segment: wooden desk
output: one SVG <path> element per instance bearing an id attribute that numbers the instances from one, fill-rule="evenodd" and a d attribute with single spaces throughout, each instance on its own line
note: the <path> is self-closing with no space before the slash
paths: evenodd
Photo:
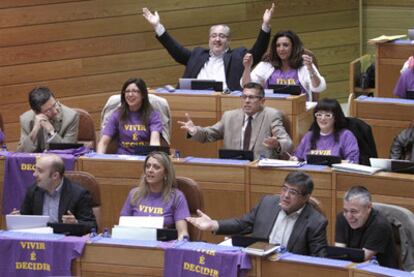
<path id="1" fill-rule="evenodd" d="M 335 172 L 333 173 L 334 183 L 336 190 L 336 202 L 335 213 L 338 213 L 342 211 L 343 197 L 346 191 L 351 187 L 355 185 L 361 185 L 366 187 L 372 195 L 374 202 L 378 202 L 396 205 L 404 207 L 414 212 L 414 175 L 385 172 L 380 172 L 372 176 L 347 173 Z"/>
<path id="2" fill-rule="evenodd" d="M 376 90 L 375 96 L 380 97 L 393 97 L 393 91 L 396 83 L 399 78 L 400 74 L 400 70 L 405 62 L 409 56 L 413 55 L 414 51 L 414 45 L 410 44 L 406 44 L 404 45 L 393 42 L 383 43 L 376 44 L 376 70 L 375 74 Z"/>
<path id="3" fill-rule="evenodd" d="M 356 99 L 351 102 L 352 108 L 352 116 L 361 119 L 371 126 L 376 144 L 378 156 L 382 158 L 389 158 L 390 148 L 394 138 L 396 136 L 404 129 L 408 127 L 411 121 L 414 120 L 414 101 L 406 100 L 405 103 L 398 99 L 388 101 L 380 101 L 380 99 L 364 98 L 363 97 Z"/>
<path id="4" fill-rule="evenodd" d="M 147 248 L 126 246 L 114 245 L 107 245 L 87 244 L 81 259 L 81 277 L 98 277 L 139 276 L 163 276 L 164 260 L 164 252 L 162 249 L 154 248 Z"/>

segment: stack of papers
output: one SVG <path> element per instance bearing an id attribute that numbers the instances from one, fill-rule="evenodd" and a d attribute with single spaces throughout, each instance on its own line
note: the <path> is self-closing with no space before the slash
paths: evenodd
<path id="1" fill-rule="evenodd" d="M 272 244 L 265 242 L 257 241 L 259 242 L 256 242 L 243 249 L 243 251 L 251 255 L 261 256 L 265 256 L 277 251 L 276 250 L 281 247 L 278 245 Z"/>
<path id="2" fill-rule="evenodd" d="M 368 43 L 369 44 L 371 44 L 382 43 L 399 39 L 404 38 L 407 36 L 405 35 L 399 35 L 389 36 L 383 35 L 369 40 Z"/>
<path id="3" fill-rule="evenodd" d="M 260 167 L 299 167 L 303 165 L 303 163 L 302 162 L 294 161 L 281 160 L 275 159 L 270 159 L 267 158 L 259 160 L 258 165 Z"/>
<path id="4" fill-rule="evenodd" d="M 352 173 L 356 173 L 368 175 L 372 175 L 377 172 L 383 170 L 380 168 L 372 167 L 363 165 L 348 163 L 339 163 L 337 164 L 332 164 L 332 168 L 336 171 L 348 172 Z"/>

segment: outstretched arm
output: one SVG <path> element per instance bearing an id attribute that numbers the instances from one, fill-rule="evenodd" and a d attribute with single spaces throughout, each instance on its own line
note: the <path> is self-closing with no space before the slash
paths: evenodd
<path id="1" fill-rule="evenodd" d="M 186 220 L 200 230 L 205 231 L 217 231 L 219 227 L 218 221 L 217 220 L 213 220 L 206 214 L 199 210 L 197 210 L 197 213 L 199 217 L 190 217 L 186 218 Z"/>

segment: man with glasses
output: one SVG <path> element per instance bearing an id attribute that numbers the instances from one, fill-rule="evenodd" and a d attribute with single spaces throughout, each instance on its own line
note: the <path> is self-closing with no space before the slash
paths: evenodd
<path id="1" fill-rule="evenodd" d="M 186 66 L 183 78 L 189 78 L 206 79 L 218 81 L 223 81 L 223 90 L 240 90 L 240 81 L 244 68 L 242 63 L 244 55 L 248 52 L 252 54 L 254 65 L 260 61 L 267 48 L 270 38 L 270 22 L 275 5 L 272 3 L 272 7 L 264 12 L 263 19 L 263 23 L 258 37 L 253 47 L 249 50 L 244 47 L 230 49 L 230 29 L 226 24 L 215 25 L 210 28 L 209 39 L 209 48 L 197 47 L 191 50 L 184 47 L 172 38 L 160 22 L 160 18 L 157 12 L 151 13 L 147 8 L 143 8 L 143 15 L 148 22 L 152 25 L 156 33 L 156 37 L 159 41 L 173 58 L 177 62 Z"/>
<path id="2" fill-rule="evenodd" d="M 181 128 L 187 131 L 187 136 L 192 139 L 203 143 L 208 142 L 212 142 L 223 139 L 225 149 L 230 149 L 249 150 L 254 152 L 255 160 L 261 156 L 268 158 L 280 158 L 285 156 L 284 154 L 292 150 L 292 142 L 283 125 L 282 115 L 280 111 L 269 107 L 264 107 L 265 100 L 263 87 L 259 84 L 255 83 L 248 83 L 243 86 L 243 91 L 241 95 L 241 109 L 226 111 L 219 122 L 212 126 L 206 127 L 196 126 L 186 113 L 187 121 L 179 121 Z"/>
<path id="3" fill-rule="evenodd" d="M 198 210 L 199 217 L 191 217 L 186 220 L 201 230 L 208 231 L 212 231 L 218 234 L 223 234 L 227 235 L 236 234 L 250 234 L 255 238 L 269 240 L 270 243 L 279 244 L 285 247 L 289 252 L 303 255 L 322 256 L 326 256 L 326 250 L 327 242 L 326 235 L 327 219 L 314 208 L 308 201 L 311 195 L 313 188 L 313 182 L 310 176 L 304 172 L 294 171 L 287 175 L 282 186 L 280 195 L 270 195 L 264 196 L 260 202 L 248 213 L 242 217 L 237 219 L 213 220 L 207 215 Z"/>
<path id="4" fill-rule="evenodd" d="M 353 186 L 345 194 L 343 202 L 343 211 L 337 215 L 335 233 L 335 245 L 337 246 L 364 249 L 365 260 L 369 260 L 376 255 L 379 264 L 383 266 L 397 268 L 398 262 L 392 228 L 390 224 L 384 216 L 375 209 L 372 205 L 370 192 L 364 186 Z"/>
<path id="5" fill-rule="evenodd" d="M 48 143 L 77 143 L 79 120 L 79 114 L 75 111 L 59 103 L 55 98 L 52 92 L 46 87 L 35 87 L 29 94 L 29 103 L 32 110 L 23 113 L 20 117 L 20 122 L 21 130 L 20 141 L 17 150 L 19 152 L 42 152 L 45 150 Z"/>

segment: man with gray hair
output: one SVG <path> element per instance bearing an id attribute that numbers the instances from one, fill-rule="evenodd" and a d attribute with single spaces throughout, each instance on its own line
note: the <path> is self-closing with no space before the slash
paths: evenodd
<path id="1" fill-rule="evenodd" d="M 294 171 L 287 175 L 282 186 L 280 195 L 270 195 L 264 196 L 260 202 L 248 213 L 242 217 L 237 219 L 214 220 L 199 210 L 197 210 L 199 217 L 191 217 L 186 220 L 201 230 L 215 232 L 218 234 L 250 234 L 255 238 L 269 240 L 270 243 L 279 244 L 286 247 L 289 252 L 305 255 L 320 256 L 326 256 L 326 249 L 327 245 L 326 234 L 327 219 L 321 214 L 308 202 L 313 190 L 313 181 L 309 175 L 300 171 Z"/>
<path id="2" fill-rule="evenodd" d="M 143 8 L 143 15 L 148 22 L 152 25 L 156 33 L 156 37 L 173 58 L 177 62 L 186 66 L 183 78 L 187 78 L 208 79 L 223 82 L 223 90 L 241 90 L 240 81 L 244 68 L 242 63 L 244 55 L 248 52 L 252 54 L 254 65 L 258 63 L 267 49 L 270 38 L 270 22 L 274 9 L 274 2 L 271 8 L 265 11 L 263 17 L 263 23 L 258 37 L 253 47 L 249 50 L 244 47 L 230 49 L 230 28 L 226 25 L 221 24 L 212 26 L 209 33 L 209 48 L 197 47 L 191 50 L 184 47 L 172 38 L 160 22 L 160 18 L 157 12 L 151 13 L 148 8 Z"/>
<path id="3" fill-rule="evenodd" d="M 376 255 L 379 264 L 383 266 L 397 268 L 398 265 L 394 240 L 390 223 L 378 211 L 374 209 L 372 205 L 370 192 L 364 186 L 353 186 L 345 194 L 343 202 L 343 212 L 338 214 L 336 219 L 335 240 L 335 245 L 337 246 L 364 249 L 365 260 L 369 260 Z"/>

